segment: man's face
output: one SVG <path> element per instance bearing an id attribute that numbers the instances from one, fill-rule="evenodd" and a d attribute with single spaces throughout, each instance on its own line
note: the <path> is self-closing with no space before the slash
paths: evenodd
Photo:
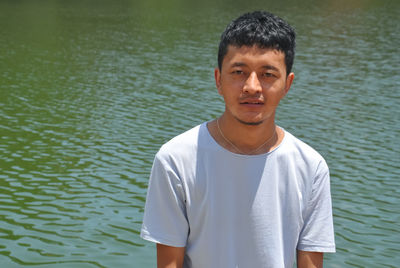
<path id="1" fill-rule="evenodd" d="M 219 94 L 224 98 L 226 109 L 226 115 L 239 121 L 244 124 L 255 125 L 260 124 L 269 119 L 274 119 L 276 109 L 280 101 L 286 94 L 290 88 L 294 77 L 293 73 L 286 75 L 285 57 L 284 53 L 275 49 L 263 49 L 256 46 L 250 47 L 243 46 L 239 48 L 233 46 L 229 46 L 228 51 L 223 60 L 221 70 L 215 68 L 215 79 Z"/>

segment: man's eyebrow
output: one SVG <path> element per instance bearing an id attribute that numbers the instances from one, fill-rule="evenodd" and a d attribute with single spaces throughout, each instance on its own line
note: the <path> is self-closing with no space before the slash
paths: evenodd
<path id="1" fill-rule="evenodd" d="M 230 66 L 233 67 L 238 67 L 247 66 L 245 63 L 241 62 L 235 62 Z"/>
<path id="2" fill-rule="evenodd" d="M 276 67 L 272 65 L 266 65 L 262 66 L 263 69 L 270 70 L 278 71 L 280 70 Z M 241 67 L 246 66 L 248 65 L 242 62 L 235 62 L 231 64 L 231 67 Z"/>
<path id="3" fill-rule="evenodd" d="M 280 70 L 276 67 L 271 65 L 265 65 L 261 67 L 264 69 L 278 71 Z"/>

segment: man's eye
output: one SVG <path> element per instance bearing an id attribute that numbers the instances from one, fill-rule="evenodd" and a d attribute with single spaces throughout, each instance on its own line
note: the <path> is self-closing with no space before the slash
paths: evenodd
<path id="1" fill-rule="evenodd" d="M 274 74 L 270 73 L 264 73 L 264 76 L 267 77 L 274 77 Z"/>
<path id="2" fill-rule="evenodd" d="M 239 70 L 235 70 L 231 73 L 236 74 L 243 74 L 243 71 Z"/>

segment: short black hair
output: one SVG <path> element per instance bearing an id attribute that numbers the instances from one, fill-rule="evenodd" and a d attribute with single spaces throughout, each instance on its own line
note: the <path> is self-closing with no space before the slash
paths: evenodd
<path id="1" fill-rule="evenodd" d="M 261 48 L 272 48 L 281 51 L 285 54 L 285 60 L 287 75 L 291 72 L 293 64 L 295 52 L 295 30 L 285 21 L 277 16 L 265 11 L 256 11 L 249 13 L 245 13 L 230 23 L 222 34 L 218 53 L 218 66 L 221 71 L 222 67 L 222 62 L 227 52 L 229 44 L 236 47 L 248 46 L 250 47 L 255 45 Z"/>

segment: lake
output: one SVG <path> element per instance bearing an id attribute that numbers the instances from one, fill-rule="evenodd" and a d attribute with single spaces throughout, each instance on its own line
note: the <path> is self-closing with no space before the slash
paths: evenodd
<path id="1" fill-rule="evenodd" d="M 296 28 L 298 38 L 294 70 L 296 77 L 290 92 L 282 102 L 277 114 L 278 124 L 317 149 L 327 159 L 330 169 L 337 253 L 325 255 L 325 267 L 399 267 L 400 256 L 400 2 L 371 0 L 353 1 L 222 1 L 159 1 L 129 0 L 107 1 L 73 0 L 7 1 L 0 1 L 0 262 L 3 267 L 155 267 L 155 245 L 139 238 L 149 174 L 154 156 L 160 146 L 174 136 L 204 121 L 218 117 L 224 110 L 223 102 L 215 88 L 213 74 L 220 34 L 230 20 L 247 11 L 262 9 L 270 11 L 284 18 Z"/>

